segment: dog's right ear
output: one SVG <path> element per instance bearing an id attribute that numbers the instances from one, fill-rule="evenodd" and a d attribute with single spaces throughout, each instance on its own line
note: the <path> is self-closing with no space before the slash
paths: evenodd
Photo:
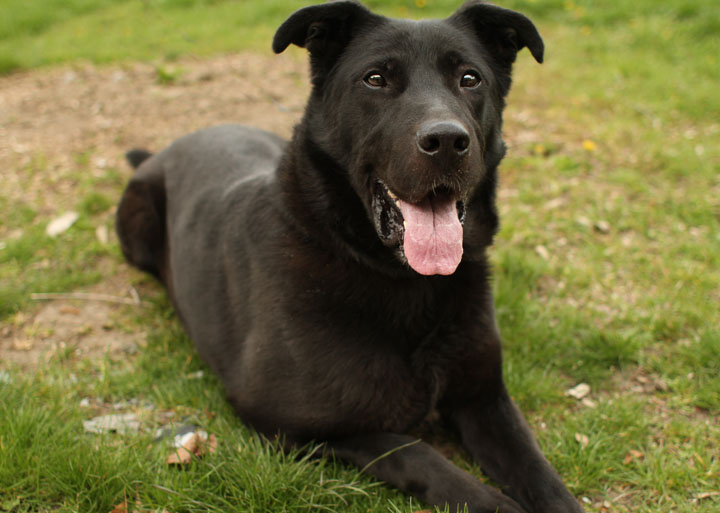
<path id="1" fill-rule="evenodd" d="M 322 77 L 327 73 L 353 36 L 358 27 L 373 18 L 382 19 L 355 1 L 341 0 L 302 8 L 290 16 L 278 29 L 273 40 L 272 47 L 275 53 L 281 53 L 291 44 L 306 48 L 310 53 L 313 82 L 317 85 Z"/>

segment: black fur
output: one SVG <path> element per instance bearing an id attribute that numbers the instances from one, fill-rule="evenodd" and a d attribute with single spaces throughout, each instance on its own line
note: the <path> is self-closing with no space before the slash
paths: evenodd
<path id="1" fill-rule="evenodd" d="M 582 510 L 540 452 L 521 414 L 508 396 L 501 372 L 501 344 L 494 314 L 486 252 L 498 227 L 495 199 L 497 167 L 506 150 L 501 138 L 502 114 L 516 52 L 527 46 L 537 61 L 543 59 L 543 43 L 532 23 L 521 14 L 471 0 L 448 19 L 418 22 L 380 17 L 355 2 L 340 1 L 308 7 L 293 14 L 278 30 L 272 45 L 276 53 L 293 44 L 309 49 L 313 89 L 304 116 L 288 144 L 270 133 L 239 126 L 214 127 L 183 137 L 157 155 L 131 152 L 127 159 L 140 166 L 125 192 L 117 213 L 117 228 L 124 254 L 131 263 L 157 276 L 163 283 L 200 354 L 222 379 L 229 399 L 242 419 L 267 435 L 282 433 L 291 446 L 321 440 L 332 453 L 434 505 L 467 506 L 470 512 L 578 512 Z M 396 196 L 405 202 L 456 201 L 458 218 L 464 220 L 462 261 L 451 276 L 422 276 L 408 266 L 403 246 L 402 216 L 393 204 Z M 505 493 L 482 483 L 406 433 L 436 411 L 457 431 L 468 451 Z"/>
<path id="2" fill-rule="evenodd" d="M 142 149 L 134 149 L 127 152 L 125 156 L 128 161 L 132 167 L 136 169 L 146 160 L 152 156 L 152 153 L 146 150 Z"/>

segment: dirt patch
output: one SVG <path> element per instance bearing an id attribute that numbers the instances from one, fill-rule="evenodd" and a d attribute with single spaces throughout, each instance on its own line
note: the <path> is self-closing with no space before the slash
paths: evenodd
<path id="1" fill-rule="evenodd" d="M 127 149 L 138 147 L 159 150 L 176 138 L 196 129 L 221 123 L 243 123 L 273 131 L 287 137 L 301 114 L 308 92 L 306 62 L 303 54 L 293 52 L 280 56 L 240 54 L 199 61 L 191 59 L 179 61 L 159 73 L 155 66 L 145 64 L 99 67 L 89 65 L 62 67 L 0 77 L 0 164 L 3 196 L 28 205 L 43 216 L 54 216 L 76 204 L 77 171 L 88 169 L 99 177 L 109 169 L 116 169 L 130 177 L 131 171 L 122 158 Z M 0 352 L 3 360 L 29 369 L 54 356 L 98 359 L 107 354 L 114 358 L 133 352 L 144 342 L 144 334 L 124 330 L 122 319 L 133 307 L 100 300 L 63 299 L 39 302 L 0 327 Z M 134 271 L 122 266 L 121 271 L 110 275 L 86 292 L 127 298 Z M 0 224 L 0 238 L 13 235 L 7 229 Z"/>
<path id="2" fill-rule="evenodd" d="M 123 160 L 124 153 L 133 146 L 159 150 L 176 138 L 196 129 L 221 123 L 245 123 L 289 136 L 292 126 L 300 117 L 308 91 L 305 61 L 298 53 L 280 56 L 245 54 L 227 56 L 206 60 L 183 60 L 171 66 L 172 72 L 159 73 L 156 67 L 146 64 L 132 64 L 113 67 L 75 66 L 21 73 L 0 78 L 0 166 L 3 170 L 3 192 L 47 214 L 61 210 L 73 198 L 74 178 L 81 160 L 89 160 L 92 173 L 100 173 L 110 167 L 130 172 Z M 175 77 L 168 84 L 168 76 Z"/>
<path id="3" fill-rule="evenodd" d="M 0 339 L 0 352 L 6 362 L 12 362 L 22 368 L 27 369 L 32 368 L 55 357 L 78 359 L 88 358 L 97 359 L 107 355 L 113 359 L 126 354 L 134 354 L 143 343 L 145 334 L 138 332 L 130 333 L 121 329 L 117 320 L 121 309 L 113 304 L 98 301 L 56 300 L 40 306 L 38 310 L 28 317 L 21 315 L 15 321 L 19 324 L 15 329 L 6 327 Z"/>

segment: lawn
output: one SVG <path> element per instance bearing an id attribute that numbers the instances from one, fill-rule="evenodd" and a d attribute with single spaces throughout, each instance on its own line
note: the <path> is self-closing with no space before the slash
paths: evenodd
<path id="1" fill-rule="evenodd" d="M 720 510 L 720 105 L 720 12 L 708 1 L 516 0 L 501 3 L 526 13 L 535 21 L 547 45 L 546 62 L 538 67 L 525 51 L 519 57 L 505 121 L 509 152 L 501 167 L 499 199 L 502 227 L 492 252 L 498 318 L 505 345 L 505 371 L 511 393 L 527 416 L 543 450 L 588 512 L 708 513 Z M 20 84 L 71 90 L 76 76 L 97 75 L 108 82 L 148 70 L 154 76 L 145 96 L 172 106 L 189 91 L 195 67 L 238 51 L 266 67 L 239 71 L 250 101 L 275 109 L 277 92 L 263 97 L 263 72 L 274 64 L 268 44 L 274 30 L 301 2 L 294 0 L 243 1 L 201 0 L 4 0 L 0 22 L 0 298 L 0 512 L 267 511 L 415 512 L 424 506 L 344 465 L 282 454 L 235 419 L 216 380 L 196 356 L 160 287 L 124 264 L 112 232 L 112 211 L 130 171 L 121 163 L 125 117 L 114 121 L 118 134 L 107 146 L 83 132 L 66 152 L 34 139 L 22 116 Z M 217 450 L 181 468 L 168 465 L 169 439 L 156 437 L 156 429 L 195 425 L 217 436 Z M 457 6 L 456 1 L 367 1 L 387 15 L 445 16 Z M 48 303 L 32 300 L 32 293 L 113 292 L 131 287 L 140 294 L 142 305 L 67 298 Z M 85 432 L 82 423 L 101 414 L 134 413 L 141 429 L 102 435 Z M 75 333 L 41 320 L 51 310 L 80 318 L 101 307 L 108 317 L 95 323 L 82 319 Z M 226 111 L 211 108 L 172 118 L 178 134 L 195 128 L 200 119 L 225 119 Z M 118 351 L 83 352 L 83 342 L 94 336 L 135 341 Z M 80 214 L 71 228 L 54 238 L 45 234 L 48 223 L 67 209 Z M 286 79 L 300 99 L 307 91 L 300 71 Z M 293 107 L 277 123 L 286 134 L 301 112 Z M 36 363 L 9 355 L 28 354 L 41 342 L 49 342 Z M 580 399 L 566 393 L 581 383 L 590 387 Z M 480 474 L 460 452 L 455 461 Z M 297 62 L 304 57 L 298 50 L 281 62 Z"/>

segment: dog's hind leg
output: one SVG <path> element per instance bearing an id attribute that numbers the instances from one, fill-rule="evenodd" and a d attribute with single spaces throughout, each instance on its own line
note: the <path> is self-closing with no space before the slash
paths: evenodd
<path id="1" fill-rule="evenodd" d="M 116 214 L 116 229 L 123 254 L 131 264 L 163 281 L 166 263 L 166 198 L 162 165 L 152 160 L 146 161 L 152 154 L 143 150 L 133 150 L 127 154 L 128 161 L 134 166 L 141 166 L 129 183 L 124 192 Z"/>
<path id="2" fill-rule="evenodd" d="M 451 512 L 463 511 L 466 505 L 468 513 L 525 513 L 525 510 L 514 501 L 494 488 L 484 484 L 470 474 L 456 466 L 425 442 L 410 436 L 387 433 L 378 433 L 351 437 L 333 441 L 327 443 L 328 452 L 360 467 L 366 472 L 411 494 L 429 504 L 441 507 L 449 505 Z"/>

